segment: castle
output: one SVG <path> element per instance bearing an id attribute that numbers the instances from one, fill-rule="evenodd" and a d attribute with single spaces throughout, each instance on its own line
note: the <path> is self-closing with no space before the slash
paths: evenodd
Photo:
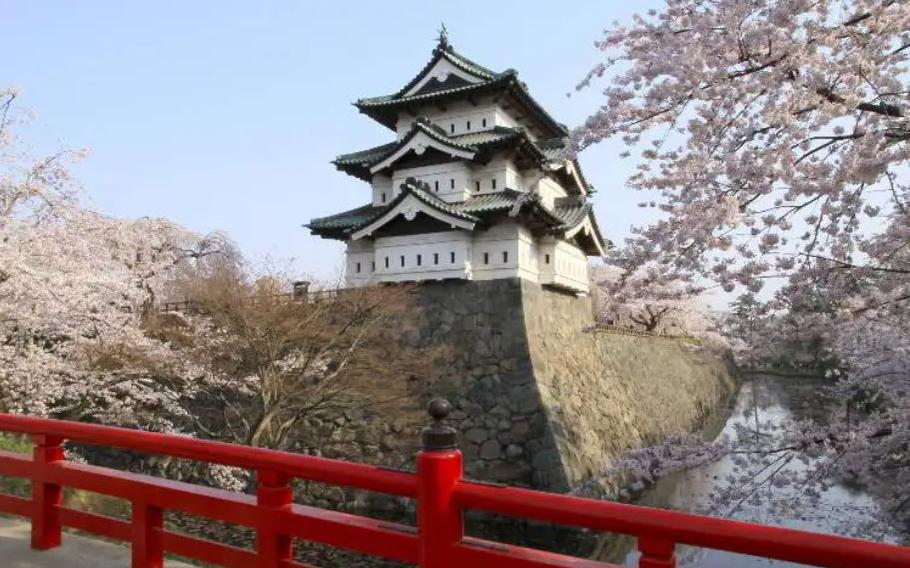
<path id="1" fill-rule="evenodd" d="M 589 198 L 591 189 L 571 152 L 567 128 L 555 120 L 534 100 L 514 69 L 496 73 L 455 52 L 443 29 L 431 59 L 410 82 L 394 94 L 357 100 L 355 106 L 363 113 L 397 133 L 395 142 L 339 156 L 333 163 L 339 170 L 368 182 L 372 188 L 372 202 L 352 210 L 312 220 L 306 225 L 314 235 L 346 242 L 346 285 L 358 286 L 376 283 L 459 279 L 463 280 L 524 279 L 549 287 L 579 294 L 588 293 L 588 256 L 602 256 L 608 244 L 599 231 Z"/>

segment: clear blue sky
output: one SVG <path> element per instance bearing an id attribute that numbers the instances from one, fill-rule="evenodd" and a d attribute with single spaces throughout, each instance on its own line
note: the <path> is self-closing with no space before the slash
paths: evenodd
<path id="1" fill-rule="evenodd" d="M 598 58 L 592 43 L 613 20 L 623 20 L 660 2 L 531 2 L 527 1 L 421 2 L 43 2 L 7 0 L 2 11 L 5 21 L 0 47 L 4 55 L 0 83 L 20 86 L 23 104 L 38 115 L 27 136 L 42 150 L 61 143 L 90 150 L 75 172 L 96 207 L 109 214 L 133 217 L 147 215 L 168 217 L 200 232 L 221 229 L 229 233 L 253 260 L 269 256 L 281 263 L 293 257 L 295 269 L 328 279 L 340 270 L 342 245 L 311 236 L 300 225 L 309 219 L 360 205 L 369 200 L 369 185 L 335 170 L 330 161 L 338 154 L 388 142 L 394 134 L 359 113 L 349 104 L 359 97 L 387 94 L 404 85 L 429 60 L 440 22 L 444 21 L 457 50 L 494 70 L 516 68 L 534 96 L 560 120 L 574 127 L 599 104 L 597 90 L 565 96 Z M 596 209 L 606 236 L 619 242 L 631 226 L 644 220 L 639 196 L 623 186 L 632 164 L 616 159 L 617 145 L 601 145 L 582 154 L 582 165 L 597 190 Z"/>

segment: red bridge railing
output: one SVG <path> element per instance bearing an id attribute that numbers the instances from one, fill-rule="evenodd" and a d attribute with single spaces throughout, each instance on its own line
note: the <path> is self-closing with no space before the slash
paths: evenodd
<path id="1" fill-rule="evenodd" d="M 60 546 L 63 526 L 131 543 L 133 568 L 162 567 L 165 552 L 225 567 L 307 567 L 293 560 L 293 539 L 302 539 L 430 568 L 543 568 L 547 567 L 602 568 L 609 564 L 467 537 L 463 533 L 462 514 L 464 510 L 480 510 L 514 517 L 637 536 L 641 568 L 673 568 L 676 564 L 674 549 L 678 543 L 824 567 L 910 567 L 910 548 L 834 536 L 622 504 L 470 482 L 462 478 L 462 456 L 454 446 L 454 432 L 443 425 L 446 404 L 430 405 L 438 422 L 424 433 L 424 449 L 418 453 L 416 475 L 372 466 L 182 437 L 64 421 L 0 414 L 0 431 L 31 434 L 34 444 L 33 456 L 0 451 L 0 475 L 31 479 L 31 499 L 0 495 L 0 511 L 32 519 L 32 548 L 48 549 Z M 249 495 L 77 463 L 64 459 L 62 445 L 65 440 L 245 468 L 256 472 L 257 492 Z M 398 524 L 292 503 L 292 479 L 310 480 L 417 499 L 417 527 Z M 257 536 L 254 550 L 242 549 L 169 531 L 163 527 L 163 511 L 178 511 L 254 529 Z M 133 505 L 130 522 L 69 509 L 62 504 L 62 487 L 71 487 L 127 500 Z"/>

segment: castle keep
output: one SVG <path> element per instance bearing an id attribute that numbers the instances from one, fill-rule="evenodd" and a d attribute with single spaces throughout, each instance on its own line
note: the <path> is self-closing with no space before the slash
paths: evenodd
<path id="1" fill-rule="evenodd" d="M 590 203 L 591 189 L 570 149 L 567 128 L 554 120 L 531 96 L 515 71 L 493 72 L 456 53 L 443 33 L 427 65 L 395 94 L 356 101 L 357 109 L 396 133 L 394 142 L 337 157 L 336 168 L 371 184 L 371 201 L 356 209 L 313 220 L 307 225 L 315 235 L 346 242 L 346 277 L 349 287 L 389 282 L 423 282 L 412 290 L 417 315 L 399 329 L 403 346 L 445 346 L 425 383 L 434 395 L 446 396 L 455 407 L 449 422 L 458 428 L 468 477 L 564 492 L 595 476 L 620 453 L 689 429 L 732 388 L 724 361 L 677 340 L 589 333 L 594 324 L 588 280 L 588 257 L 602 255 L 609 243 L 602 237 Z M 358 427 L 398 455 L 409 456 L 415 447 L 398 448 L 399 440 L 414 440 L 425 419 L 423 399 L 413 401 L 414 435 L 389 434 L 378 416 L 346 431 L 354 438 Z M 353 447 L 369 448 L 343 436 L 336 447 L 319 448 L 349 457 Z M 332 435 L 332 424 L 317 439 Z"/>
<path id="2" fill-rule="evenodd" d="M 346 242 L 346 282 L 350 287 L 376 283 L 446 280 L 485 280 L 518 278 L 575 293 L 588 292 L 587 256 L 603 256 L 607 243 L 601 235 L 589 200 L 590 188 L 570 150 L 568 131 L 534 100 L 514 69 L 496 73 L 455 52 L 443 31 L 431 59 L 412 80 L 394 94 L 357 100 L 355 105 L 363 113 L 397 133 L 395 142 L 340 156 L 333 162 L 339 170 L 368 182 L 372 189 L 371 202 L 358 208 L 311 221 L 307 226 L 315 235 Z"/>

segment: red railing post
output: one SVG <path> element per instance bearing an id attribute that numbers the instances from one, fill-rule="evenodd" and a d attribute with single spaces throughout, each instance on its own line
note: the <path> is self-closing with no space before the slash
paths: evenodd
<path id="1" fill-rule="evenodd" d="M 256 543 L 257 553 L 257 568 L 277 568 L 287 561 L 292 559 L 293 554 L 291 537 L 281 534 L 277 520 L 271 515 L 263 515 L 260 526 L 257 531 Z M 290 508 L 293 500 L 293 492 L 289 477 L 283 473 L 272 470 L 259 470 L 257 474 L 257 503 L 261 508 L 282 510 Z"/>
<path id="2" fill-rule="evenodd" d="M 32 504 L 31 547 L 38 550 L 45 550 L 57 547 L 61 544 L 62 536 L 59 508 L 62 503 L 62 489 L 60 485 L 45 482 L 48 464 L 64 460 L 63 439 L 55 436 L 33 435 L 33 459 L 35 468 L 34 477 L 32 481 Z"/>
<path id="3" fill-rule="evenodd" d="M 160 508 L 154 507 L 142 502 L 132 502 L 132 568 L 163 568 L 163 545 L 161 532 L 163 528 L 163 512 Z"/>
<path id="4" fill-rule="evenodd" d="M 456 447 L 456 431 L 443 423 L 452 406 L 443 399 L 433 399 L 428 409 L 435 422 L 431 427 L 424 430 L 422 448 L 417 457 L 418 493 L 417 513 L 419 544 L 419 567 L 424 568 L 454 568 L 452 548 L 463 539 L 463 522 L 461 509 L 454 503 L 453 493 L 463 474 L 461 453 Z"/>
<path id="5" fill-rule="evenodd" d="M 638 563 L 638 568 L 676 568 L 675 543 L 667 540 L 647 537 L 638 537 L 638 546 L 641 556 Z"/>

